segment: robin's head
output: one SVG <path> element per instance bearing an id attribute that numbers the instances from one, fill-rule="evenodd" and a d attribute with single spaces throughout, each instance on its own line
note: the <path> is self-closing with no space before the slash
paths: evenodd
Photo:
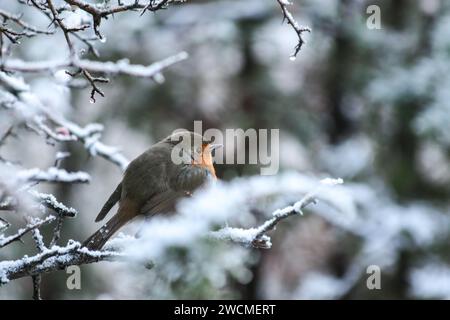
<path id="1" fill-rule="evenodd" d="M 209 139 L 207 139 L 201 135 L 193 132 L 187 131 L 179 131 L 167 137 L 164 141 L 170 144 L 179 148 L 181 154 L 184 159 L 184 162 L 188 162 L 194 165 L 199 165 L 205 167 L 211 171 L 215 175 L 212 152 L 216 149 L 222 146 L 221 144 L 215 144 Z"/>

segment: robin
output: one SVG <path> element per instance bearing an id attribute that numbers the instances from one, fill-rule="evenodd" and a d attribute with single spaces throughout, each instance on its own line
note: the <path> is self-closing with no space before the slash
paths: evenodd
<path id="1" fill-rule="evenodd" d="M 171 135 L 154 145 L 131 162 L 125 172 L 122 180 L 106 202 L 95 220 L 97 222 L 103 220 L 112 207 L 118 202 L 119 206 L 116 214 L 104 225 L 84 242 L 84 246 L 92 250 L 100 250 L 112 235 L 116 233 L 120 228 L 136 217 L 141 215 L 148 217 L 158 214 L 174 211 L 176 202 L 181 198 L 189 195 L 196 189 L 208 180 L 217 180 L 213 164 L 212 151 L 221 145 L 214 144 L 200 135 L 190 131 L 182 131 Z"/>

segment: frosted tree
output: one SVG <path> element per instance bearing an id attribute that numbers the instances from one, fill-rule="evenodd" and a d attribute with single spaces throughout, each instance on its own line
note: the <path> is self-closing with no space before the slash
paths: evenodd
<path id="1" fill-rule="evenodd" d="M 94 122 L 83 126 L 68 119 L 57 105 L 61 101 L 48 101 L 37 94 L 30 82 L 34 78 L 48 78 L 70 90 L 87 88 L 90 92 L 90 102 L 94 103 L 101 97 L 105 97 L 104 88 L 113 76 L 125 76 L 151 79 L 158 83 L 164 82 L 163 71 L 188 58 L 187 52 L 180 52 L 159 61 L 146 65 L 132 63 L 125 57 L 115 61 L 106 61 L 101 58 L 98 49 L 106 40 L 102 32 L 102 24 L 118 15 L 130 12 L 139 17 L 168 8 L 185 1 L 167 0 L 133 1 L 103 1 L 99 3 L 82 0 L 19 0 L 2 2 L 0 9 L 0 88 L 1 126 L 5 128 L 0 137 L 0 148 L 26 133 L 32 133 L 52 145 L 60 143 L 80 143 L 89 156 L 102 158 L 125 170 L 129 161 L 116 147 L 104 144 L 101 140 L 103 125 Z M 176 221 L 172 221 L 171 228 L 186 230 L 186 235 L 158 241 L 146 241 L 145 235 L 139 240 L 129 237 L 114 239 L 103 251 L 90 251 L 82 247 L 77 240 L 69 240 L 67 244 L 62 244 L 60 240 L 65 220 L 77 216 L 77 210 L 62 203 L 52 194 L 36 190 L 42 184 L 84 184 L 90 182 L 91 176 L 86 172 L 65 170 L 61 164 L 72 155 L 66 152 L 56 152 L 54 156 L 54 166 L 44 169 L 24 167 L 14 159 L 6 159 L 0 156 L 0 210 L 5 213 L 0 220 L 0 250 L 20 240 L 26 235 L 31 233 L 37 252 L 15 260 L 0 261 L 0 286 L 21 277 L 31 277 L 33 281 L 33 298 L 40 299 L 41 275 L 75 265 L 87 264 L 107 260 L 126 259 L 137 255 L 125 245 L 131 241 L 138 242 L 140 246 L 149 246 L 156 262 L 166 247 L 182 242 L 186 245 L 208 234 L 212 238 L 236 242 L 248 247 L 271 248 L 271 241 L 267 233 L 275 229 L 276 225 L 290 216 L 301 214 L 303 209 L 316 201 L 322 188 L 302 177 L 294 177 L 298 183 L 304 182 L 302 188 L 292 190 L 286 179 L 286 192 L 302 193 L 304 198 L 290 206 L 277 210 L 258 227 L 240 228 L 227 227 L 208 233 L 217 225 L 222 225 L 234 216 L 240 214 L 248 199 L 237 198 L 220 208 L 225 214 L 210 218 L 204 213 L 210 213 L 211 208 L 197 209 L 202 207 L 202 197 L 192 199 L 179 209 L 182 213 Z M 65 58 L 48 57 L 40 60 L 31 60 L 17 53 L 16 48 L 27 45 L 27 40 L 40 37 L 55 38 L 59 49 L 64 47 Z M 294 30 L 299 39 L 291 58 L 296 57 L 304 43 L 303 33 L 311 30 L 306 27 L 301 27 L 288 9 L 290 3 L 285 0 L 277 0 L 284 19 Z M 241 181 L 231 186 L 221 185 L 209 192 L 219 193 L 213 197 L 225 198 L 227 191 L 248 188 L 252 181 Z M 13 232 L 7 215 L 16 215 L 24 219 L 24 226 Z M 187 227 L 197 217 L 193 213 L 205 215 L 203 226 Z M 48 225 L 53 227 L 52 237 L 46 241 L 39 230 Z M 259 196 L 278 193 L 278 188 L 261 189 Z M 341 180 L 325 180 L 324 185 L 341 184 Z M 39 49 L 34 42 L 29 49 L 35 51 Z M 161 221 L 157 221 L 151 228 L 156 228 Z"/>

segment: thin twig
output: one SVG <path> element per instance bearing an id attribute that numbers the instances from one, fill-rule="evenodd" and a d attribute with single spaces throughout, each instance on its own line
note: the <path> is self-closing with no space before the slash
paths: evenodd
<path id="1" fill-rule="evenodd" d="M 29 24 L 23 20 L 21 19 L 21 15 L 15 15 L 6 11 L 2 9 L 0 9 L 0 16 L 2 16 L 6 21 L 8 20 L 12 21 L 21 27 L 25 30 L 30 32 L 33 34 L 43 34 L 50 35 L 54 33 L 52 30 L 48 30 L 40 29 L 36 27 Z"/>
<path id="2" fill-rule="evenodd" d="M 33 286 L 33 300 L 42 300 L 41 297 L 41 275 L 39 274 L 37 275 L 32 276 Z"/>
<path id="3" fill-rule="evenodd" d="M 267 249 L 271 248 L 272 245 L 270 237 L 266 235 L 270 231 L 274 230 L 279 223 L 291 216 L 299 214 L 303 214 L 302 210 L 311 204 L 316 203 L 316 197 L 324 186 L 335 186 L 343 183 L 343 179 L 325 179 L 321 181 L 322 185 L 318 187 L 314 190 L 308 193 L 299 201 L 282 209 L 278 209 L 272 213 L 272 217 L 259 226 L 253 228 L 247 229 L 226 227 L 211 233 L 211 237 L 223 240 L 227 240 L 239 243 L 248 246 L 252 246 L 256 248 Z"/>
<path id="4" fill-rule="evenodd" d="M 17 233 L 11 236 L 1 239 L 0 240 L 0 248 L 4 247 L 8 245 L 13 242 L 20 240 L 22 236 L 33 230 L 49 223 L 55 220 L 55 216 L 49 216 L 42 220 L 38 220 L 31 224 L 28 224 L 24 229 L 20 229 Z"/>
<path id="5" fill-rule="evenodd" d="M 38 275 L 34 275 L 32 276 L 33 288 L 33 300 L 41 300 L 41 276 L 39 273 Z M 32 232 L 32 236 L 39 253 L 43 252 L 47 249 L 44 243 L 43 238 L 38 228 L 35 228 Z"/>
<path id="6" fill-rule="evenodd" d="M 298 37 L 298 43 L 295 47 L 294 51 L 291 55 L 291 59 L 295 60 L 296 57 L 302 47 L 306 42 L 303 37 L 303 33 L 306 32 L 311 32 L 311 29 L 308 27 L 304 27 L 300 26 L 296 20 L 294 18 L 291 13 L 287 8 L 287 6 L 292 4 L 287 0 L 277 0 L 280 6 L 283 13 L 283 21 L 286 20 L 288 24 L 292 26 Z"/>

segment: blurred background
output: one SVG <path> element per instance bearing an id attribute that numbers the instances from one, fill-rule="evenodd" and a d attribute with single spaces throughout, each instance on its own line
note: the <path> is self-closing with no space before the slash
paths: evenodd
<path id="1" fill-rule="evenodd" d="M 82 290 L 69 290 L 66 286 L 67 274 L 63 271 L 43 276 L 43 299 L 153 299 L 157 298 L 332 299 L 450 298 L 450 196 L 450 2 L 441 0 L 391 1 L 336 0 L 296 0 L 289 8 L 300 24 L 310 26 L 313 30 L 295 61 L 289 59 L 297 40 L 291 27 L 282 22 L 282 15 L 276 0 L 192 0 L 152 14 L 124 13 L 102 22 L 101 29 L 107 42 L 96 44 L 102 60 L 129 59 L 132 63 L 149 64 L 181 51 L 189 52 L 189 59 L 171 67 L 164 72 L 164 84 L 128 77 L 116 77 L 103 86 L 105 98 L 98 97 L 95 104 L 89 104 L 89 89 L 67 89 L 50 77 L 29 74 L 27 80 L 45 103 L 65 113 L 66 117 L 81 125 L 96 122 L 104 124 L 103 142 L 119 147 L 130 160 L 177 128 L 193 129 L 193 120 L 203 120 L 203 128 L 280 129 L 280 171 L 295 171 L 310 175 L 327 175 L 344 179 L 355 200 L 360 218 L 357 223 L 344 223 L 316 214 L 290 219 L 273 233 L 273 249 L 260 251 L 227 244 L 202 245 L 193 252 L 175 252 L 178 268 L 171 269 L 169 264 L 150 269 L 119 263 L 103 262 L 82 267 Z M 47 167 L 53 163 L 55 150 L 71 152 L 73 156 L 63 161 L 64 169 L 89 171 L 93 180 L 89 185 L 43 186 L 65 203 L 79 210 L 78 218 L 66 222 L 62 239 L 83 240 L 99 226 L 92 223 L 95 216 L 123 174 L 115 165 L 98 158 L 89 158 L 80 144 L 48 145 L 32 133 L 26 133 L 0 149 L 4 159 L 20 159 L 24 167 Z M 35 37 L 14 48 L 14 56 L 28 60 L 62 59 L 68 54 L 61 34 L 55 37 Z M 21 299 L 30 298 L 31 280 L 24 278 L 0 287 L 0 298 Z M 217 165 L 218 178 L 225 180 L 259 173 L 255 165 Z M 381 290 L 369 290 L 366 286 L 368 265 L 381 267 Z M 381 30 L 367 28 L 367 7 L 374 4 L 381 8 Z M 30 9 L 11 0 L 4 0 L 0 6 L 39 22 Z M 23 244 L 16 243 L 0 252 L 0 259 L 10 259 L 26 252 Z M 3 122 L 0 130 L 7 130 Z"/>

